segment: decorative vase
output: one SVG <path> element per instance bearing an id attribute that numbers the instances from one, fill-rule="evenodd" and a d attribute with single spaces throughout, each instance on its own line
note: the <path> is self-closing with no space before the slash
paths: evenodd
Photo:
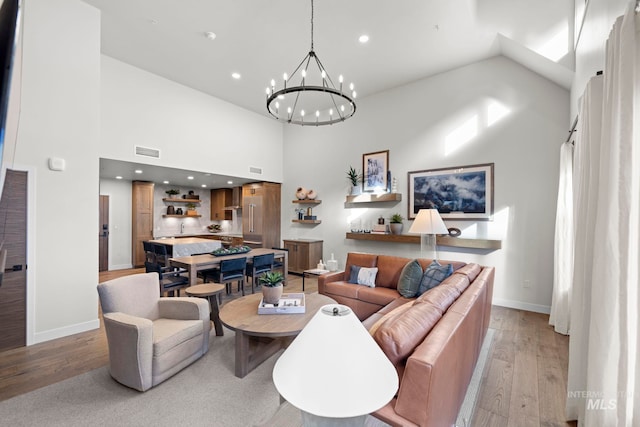
<path id="1" fill-rule="evenodd" d="M 302 187 L 298 187 L 296 191 L 296 197 L 300 200 L 302 200 L 306 198 L 308 193 L 306 189 Z"/>
<path id="2" fill-rule="evenodd" d="M 311 200 L 315 200 L 317 196 L 317 194 L 315 190 L 311 189 L 307 192 L 306 197 Z"/>
<path id="3" fill-rule="evenodd" d="M 351 187 L 351 194 L 352 196 L 356 196 L 361 194 L 361 187 L 358 185 Z"/>
<path id="4" fill-rule="evenodd" d="M 264 285 L 262 286 L 263 302 L 269 304 L 277 304 L 282 296 L 283 291 L 283 287 L 282 283 L 275 286 L 268 286 Z"/>
<path id="5" fill-rule="evenodd" d="M 389 224 L 392 235 L 393 234 L 394 234 L 398 235 L 402 233 L 403 228 L 403 224 L 401 223 L 391 223 Z"/>

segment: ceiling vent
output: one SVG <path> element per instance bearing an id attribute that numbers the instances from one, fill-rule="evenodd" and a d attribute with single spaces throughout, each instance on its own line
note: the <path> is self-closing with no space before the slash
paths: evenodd
<path id="1" fill-rule="evenodd" d="M 254 174 L 258 174 L 261 175 L 262 173 L 262 168 L 254 167 L 249 167 L 249 172 Z"/>
<path id="2" fill-rule="evenodd" d="M 155 158 L 160 158 L 160 150 L 158 149 L 151 148 L 139 146 L 135 146 L 135 154 L 137 155 Z"/>

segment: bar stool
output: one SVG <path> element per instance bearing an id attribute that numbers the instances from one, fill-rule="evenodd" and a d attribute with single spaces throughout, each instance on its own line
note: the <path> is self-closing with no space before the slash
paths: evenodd
<path id="1" fill-rule="evenodd" d="M 206 298 L 209 302 L 210 308 L 210 319 L 214 324 L 216 336 L 223 336 L 223 331 L 222 324 L 219 317 L 219 301 L 222 291 L 225 290 L 225 285 L 214 283 L 207 283 L 189 287 L 185 289 L 186 296 Z"/>

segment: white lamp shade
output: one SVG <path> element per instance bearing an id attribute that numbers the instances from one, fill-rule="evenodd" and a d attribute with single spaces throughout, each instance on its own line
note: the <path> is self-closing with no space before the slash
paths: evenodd
<path id="1" fill-rule="evenodd" d="M 412 225 L 409 230 L 409 233 L 428 234 L 448 234 L 448 230 L 441 217 L 437 209 L 420 209 Z"/>
<path id="2" fill-rule="evenodd" d="M 345 306 L 332 304 L 321 308 L 277 361 L 273 371 L 274 384 L 280 395 L 294 406 L 306 412 L 320 417 L 341 418 L 355 417 L 371 413 L 386 405 L 394 396 L 398 388 L 398 376 L 395 368 L 352 311 Z M 330 314 L 334 307 L 344 310 L 348 310 L 348 314 L 335 316 Z"/>

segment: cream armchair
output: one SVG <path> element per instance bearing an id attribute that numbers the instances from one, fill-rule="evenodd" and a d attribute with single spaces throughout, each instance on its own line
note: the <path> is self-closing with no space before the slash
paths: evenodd
<path id="1" fill-rule="evenodd" d="M 210 323 L 208 302 L 204 299 L 185 297 L 160 297 L 160 287 L 157 273 L 145 273 L 126 276 L 99 284 L 98 289 L 108 343 L 111 376 L 120 383 L 140 391 L 145 391 L 172 376 L 208 352 Z"/>

